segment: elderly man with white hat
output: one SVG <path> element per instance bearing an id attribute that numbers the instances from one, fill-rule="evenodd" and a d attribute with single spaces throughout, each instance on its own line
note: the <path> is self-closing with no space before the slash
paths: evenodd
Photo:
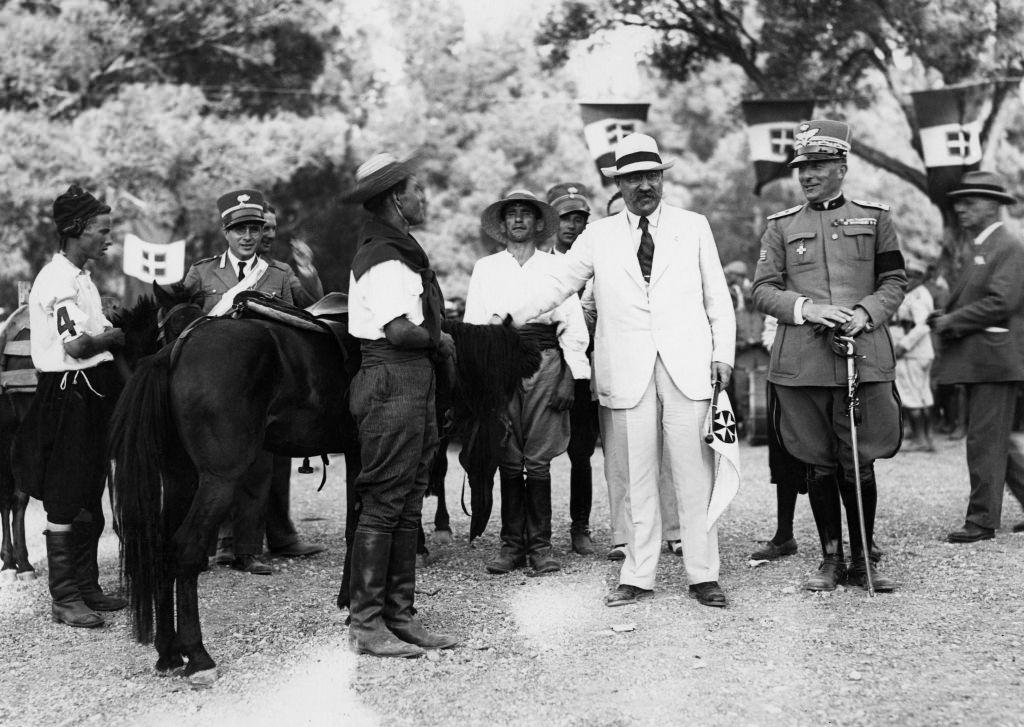
<path id="1" fill-rule="evenodd" d="M 653 595 L 662 531 L 659 503 L 659 478 L 666 467 L 675 491 L 681 529 L 683 555 L 691 595 L 707 606 L 726 606 L 726 597 L 719 584 L 718 526 L 706 515 L 714 477 L 712 451 L 703 441 L 703 427 L 716 380 L 728 384 L 734 359 L 735 317 L 715 241 L 706 217 L 662 202 L 663 171 L 673 164 L 662 160 L 655 139 L 635 132 L 621 140 L 615 148 L 615 165 L 601 170 L 617 182 L 626 206 L 624 212 L 590 223 L 568 252 L 536 284 L 536 293 L 512 312 L 517 323 L 553 307 L 593 279 L 597 318 L 594 349 L 594 385 L 601 404 L 607 411 L 602 420 L 602 437 L 606 453 L 606 478 L 608 461 L 626 462 L 632 531 L 619 577 L 619 586 L 605 598 L 607 606 L 623 606 Z"/>
<path id="2" fill-rule="evenodd" d="M 1018 500 L 1024 503 L 1024 456 L 1019 439 L 1011 433 L 1019 385 L 1024 379 L 1024 248 L 1019 230 L 1003 221 L 1002 207 L 1018 202 L 1007 190 L 1003 179 L 990 171 L 967 172 L 957 186 L 948 193 L 964 235 L 957 253 L 956 278 L 944 312 L 933 319 L 931 326 L 940 343 L 932 379 L 939 384 L 964 384 L 967 392 L 968 424 L 966 454 L 971 492 L 963 527 L 948 534 L 949 542 L 968 543 L 994 538 L 995 530 L 1000 527 L 1004 481 Z M 1024 531 L 1024 522 L 1014 527 L 1015 532 Z"/>
<path id="3" fill-rule="evenodd" d="M 519 330 L 523 337 L 536 342 L 542 354 L 539 371 L 520 381 L 507 409 L 510 430 L 499 465 L 501 485 L 501 552 L 485 565 L 488 573 L 505 574 L 529 562 L 535 573 L 548 573 L 560 570 L 560 564 L 551 554 L 551 459 L 566 451 L 570 435 L 570 411 L 578 382 L 589 380 L 590 368 L 586 353 L 590 339 L 578 296 L 573 295 L 549 312 L 535 317 Z M 559 224 L 556 210 L 525 190 L 516 190 L 486 208 L 481 218 L 482 230 L 506 249 L 477 261 L 468 288 L 464 322 L 485 325 L 496 315 L 502 316 L 529 295 L 532 274 L 553 268 L 557 257 L 537 252 L 538 243 L 554 235 Z"/>
<path id="4" fill-rule="evenodd" d="M 415 617 L 414 599 L 417 537 L 430 463 L 438 445 L 435 405 L 435 366 L 453 355 L 452 337 L 441 331 L 443 298 L 427 255 L 409 229 L 426 221 L 426 198 L 412 161 L 400 161 L 390 154 L 376 154 L 357 169 L 355 189 L 346 200 L 361 203 L 372 216 L 362 229 L 349 283 L 349 332 L 361 342 L 361 367 L 351 383 L 350 409 L 358 425 L 362 469 L 354 484 L 361 508 L 351 548 L 350 617 L 349 642 L 355 652 L 384 657 L 418 657 L 427 649 L 450 648 L 457 644 L 455 637 L 428 632 Z"/>

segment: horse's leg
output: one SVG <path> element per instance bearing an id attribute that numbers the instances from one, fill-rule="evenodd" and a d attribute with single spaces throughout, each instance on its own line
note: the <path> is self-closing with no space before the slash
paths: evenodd
<path id="1" fill-rule="evenodd" d="M 359 503 L 355 488 L 356 479 L 361 469 L 361 457 L 357 444 L 345 453 L 346 471 L 346 510 L 345 539 L 346 547 L 341 584 L 336 602 L 339 609 L 347 609 L 349 605 L 350 578 L 351 570 L 352 547 L 359 516 Z"/>
<path id="2" fill-rule="evenodd" d="M 448 468 L 447 451 L 449 439 L 446 435 L 440 439 L 438 449 L 435 454 L 431 469 L 431 489 L 437 498 L 437 505 L 434 520 L 435 531 L 433 537 L 433 542 L 441 544 L 451 544 L 452 536 L 449 513 L 447 508 L 446 499 L 445 482 Z"/>
<path id="3" fill-rule="evenodd" d="M 181 652 L 189 661 L 183 673 L 196 686 L 207 686 L 217 678 L 216 665 L 204 647 L 198 605 L 197 579 L 206 562 L 207 549 L 231 505 L 237 481 L 204 471 L 200 476 L 197 491 L 187 515 L 174 536 L 176 563 L 175 581 L 176 585 L 178 640 Z"/>
<path id="4" fill-rule="evenodd" d="M 11 520 L 13 539 L 13 555 L 17 570 L 17 580 L 30 580 L 36 577 L 35 571 L 30 561 L 27 546 L 25 523 L 26 510 L 30 499 L 28 495 L 16 489 L 13 494 L 14 507 L 11 513 Z"/>
<path id="5" fill-rule="evenodd" d="M 176 629 L 174 600 L 175 588 L 175 552 L 172 544 L 163 555 L 164 561 L 162 573 L 156 588 L 155 605 L 156 611 L 154 644 L 158 652 L 157 671 L 161 674 L 171 673 L 184 666 L 183 654 Z M 182 469 L 170 463 L 165 470 L 165 479 L 171 486 L 165 488 L 165 498 L 161 526 L 164 530 L 164 543 L 173 544 L 173 536 L 186 517 L 196 491 L 196 474 L 190 463 Z"/>
<path id="6" fill-rule="evenodd" d="M 17 565 L 15 561 L 11 532 L 12 503 L 7 493 L 0 493 L 0 528 L 2 528 L 2 542 L 0 542 L 0 581 L 14 581 L 16 573 Z"/>

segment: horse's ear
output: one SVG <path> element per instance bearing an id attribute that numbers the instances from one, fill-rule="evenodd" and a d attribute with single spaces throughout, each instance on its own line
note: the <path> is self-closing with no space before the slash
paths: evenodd
<path id="1" fill-rule="evenodd" d="M 152 287 L 155 299 L 161 307 L 171 307 L 175 302 L 175 296 L 167 291 L 163 286 L 154 281 Z"/>

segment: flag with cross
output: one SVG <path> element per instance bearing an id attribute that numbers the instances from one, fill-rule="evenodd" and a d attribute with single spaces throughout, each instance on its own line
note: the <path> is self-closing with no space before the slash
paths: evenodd
<path id="1" fill-rule="evenodd" d="M 740 489 L 740 466 L 739 441 L 736 420 L 729 396 L 716 380 L 714 393 L 705 421 L 704 440 L 714 453 L 714 477 L 707 512 L 706 528 L 710 530 L 724 512 Z"/>
<path id="2" fill-rule="evenodd" d="M 127 233 L 124 240 L 122 269 L 124 273 L 145 283 L 171 284 L 182 279 L 184 275 L 185 249 L 185 239 L 165 244 L 149 243 L 131 233 Z"/>
<path id="3" fill-rule="evenodd" d="M 793 158 L 794 129 L 798 123 L 813 116 L 814 99 L 796 100 L 754 100 L 742 102 L 742 108 L 747 127 L 748 142 L 756 178 L 754 194 L 759 196 L 763 187 L 771 181 L 788 176 L 790 171 L 786 164 Z"/>
<path id="4" fill-rule="evenodd" d="M 978 170 L 983 154 L 981 135 L 983 121 L 990 107 L 991 85 L 986 83 L 964 85 L 911 93 L 917 121 L 922 154 L 927 171 L 928 193 L 931 200 L 940 207 L 947 208 L 949 204 L 946 194 L 960 179 L 965 172 Z"/>
<path id="5" fill-rule="evenodd" d="M 646 121 L 650 104 L 645 102 L 587 102 L 579 101 L 584 127 L 584 136 L 591 155 L 595 162 L 599 172 L 602 167 L 614 166 L 614 147 L 623 137 L 641 130 Z M 606 185 L 612 184 L 612 180 L 601 175 L 602 183 Z"/>

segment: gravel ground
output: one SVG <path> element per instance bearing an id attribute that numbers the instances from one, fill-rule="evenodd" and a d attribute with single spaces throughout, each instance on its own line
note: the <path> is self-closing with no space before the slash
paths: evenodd
<path id="1" fill-rule="evenodd" d="M 518 724 L 601 725 L 700 723 L 714 725 L 792 725 L 959 724 L 1022 725 L 1024 618 L 1021 565 L 1024 537 L 1008 531 L 1024 514 L 1008 496 L 1003 529 L 993 541 L 957 547 L 944 542 L 945 533 L 962 522 L 967 477 L 962 444 L 942 442 L 938 454 L 906 454 L 877 465 L 881 494 L 877 532 L 886 573 L 902 582 L 900 591 L 871 598 L 859 589 L 817 595 L 799 590 L 800 580 L 817 566 L 817 539 L 805 497 L 798 504 L 796 528 L 799 555 L 752 569 L 746 560 L 757 539 L 771 536 L 775 519 L 764 448 L 743 448 L 744 486 L 721 526 L 722 583 L 731 601 L 727 610 L 706 609 L 687 597 L 680 560 L 664 553 L 655 598 L 633 607 L 607 609 L 600 599 L 615 582 L 618 567 L 600 557 L 583 558 L 568 552 L 568 462 L 564 456 L 555 462 L 555 542 L 564 570 L 547 577 L 487 576 L 482 564 L 497 548 L 497 517 L 474 548 L 467 547 L 468 520 L 457 506 L 462 471 L 453 465 L 448 484 L 456 542 L 433 547 L 433 563 L 420 573 L 419 609 L 429 627 L 463 635 L 465 647 L 411 662 L 352 656 L 345 648 L 345 626 L 333 605 L 343 554 L 344 477 L 340 456 L 323 493 L 314 492 L 320 474 L 295 477 L 292 508 L 305 538 L 326 541 L 330 552 L 305 561 L 274 560 L 275 574 L 264 579 L 218 568 L 200 578 L 204 638 L 221 671 L 214 688 L 195 692 L 179 679 L 154 676 L 155 652 L 130 640 L 124 613 L 114 614 L 102 630 L 75 630 L 51 623 L 45 580 L 0 586 L 0 725 L 121 725 Z M 608 546 L 608 516 L 599 452 L 595 457 L 595 540 Z M 38 502 L 30 510 L 31 551 L 40 570 L 45 563 Z M 105 586 L 116 586 L 116 542 L 108 534 L 101 550 Z"/>

